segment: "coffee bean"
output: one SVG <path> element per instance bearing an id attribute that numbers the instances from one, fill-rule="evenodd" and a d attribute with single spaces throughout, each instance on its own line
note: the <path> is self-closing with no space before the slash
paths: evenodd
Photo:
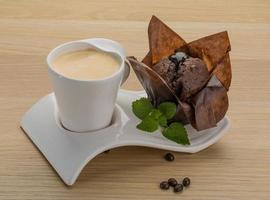
<path id="1" fill-rule="evenodd" d="M 165 190 L 169 189 L 169 183 L 166 181 L 162 181 L 160 184 L 160 189 Z"/>
<path id="2" fill-rule="evenodd" d="M 168 179 L 168 181 L 169 185 L 175 187 L 173 186 L 177 185 L 177 180 L 175 178 L 172 178 Z"/>
<path id="3" fill-rule="evenodd" d="M 182 182 L 182 183 L 185 187 L 189 186 L 191 182 L 189 178 L 187 177 L 185 177 Z"/>
<path id="4" fill-rule="evenodd" d="M 183 185 L 182 184 L 178 184 L 174 186 L 174 192 L 181 192 L 183 189 Z"/>
<path id="5" fill-rule="evenodd" d="M 163 157 L 168 161 L 174 161 L 174 159 L 175 159 L 173 154 L 169 153 L 168 153 Z"/>

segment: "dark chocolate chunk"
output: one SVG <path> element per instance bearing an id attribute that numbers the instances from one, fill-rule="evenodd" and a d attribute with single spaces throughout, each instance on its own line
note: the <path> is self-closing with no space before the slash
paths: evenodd
<path id="1" fill-rule="evenodd" d="M 177 58 L 173 55 L 169 57 L 169 60 L 173 62 L 176 66 L 179 65 L 179 62 Z"/>
<path id="2" fill-rule="evenodd" d="M 174 56 L 178 61 L 178 62 L 182 62 L 189 57 L 183 52 L 176 52 Z"/>

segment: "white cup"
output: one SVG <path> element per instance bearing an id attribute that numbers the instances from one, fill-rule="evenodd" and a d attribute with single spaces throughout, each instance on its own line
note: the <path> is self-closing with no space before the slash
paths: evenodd
<path id="1" fill-rule="evenodd" d="M 48 70 L 53 86 L 61 122 L 66 129 L 76 132 L 83 132 L 97 130 L 108 126 L 111 122 L 112 117 L 116 101 L 118 91 L 122 83 L 128 78 L 130 70 L 130 66 L 127 60 L 123 47 L 118 43 L 109 39 L 99 38 L 92 38 L 94 39 L 89 39 L 69 42 L 61 45 L 52 50 L 47 57 Z M 110 53 L 116 55 L 120 60 L 120 65 L 118 70 L 111 75 L 102 79 L 94 80 L 78 80 L 63 76 L 55 71 L 52 65 L 52 61 L 61 54 L 90 48 Z"/>

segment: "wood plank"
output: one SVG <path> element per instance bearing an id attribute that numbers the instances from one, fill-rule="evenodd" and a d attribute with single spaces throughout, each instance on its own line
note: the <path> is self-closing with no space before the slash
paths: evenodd
<path id="1" fill-rule="evenodd" d="M 144 0 L 129 0 L 123 1 L 119 0 L 103 1 L 95 1 L 83 0 L 77 1 L 53 0 L 41 1 L 29 0 L 13 1 L 1 0 L 0 13 L 0 18 L 31 19 L 48 19 L 53 20 L 57 19 L 86 20 L 90 21 L 97 20 L 116 20 L 139 21 L 148 21 L 153 13 L 167 21 L 184 21 L 207 22 L 269 22 L 270 18 L 270 3 L 266 0 L 230 0 L 224 1 L 220 0 L 216 1 L 210 0 L 199 1 L 195 0 L 183 0 L 179 1 L 175 0 L 164 1 L 160 0 L 148 0 L 147 2 Z"/>

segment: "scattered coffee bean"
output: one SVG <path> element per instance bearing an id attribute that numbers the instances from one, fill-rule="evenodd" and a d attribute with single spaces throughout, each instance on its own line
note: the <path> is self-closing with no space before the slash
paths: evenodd
<path id="1" fill-rule="evenodd" d="M 110 152 L 110 150 L 107 150 L 102 153 L 106 153 L 106 154 Z"/>
<path id="2" fill-rule="evenodd" d="M 169 183 L 166 181 L 162 181 L 160 184 L 160 189 L 164 190 L 168 190 L 169 188 Z"/>
<path id="3" fill-rule="evenodd" d="M 173 154 L 169 153 L 168 153 L 163 157 L 168 161 L 174 161 L 174 159 L 175 159 Z"/>
<path id="4" fill-rule="evenodd" d="M 185 177 L 182 182 L 182 183 L 185 187 L 189 186 L 191 182 L 189 178 L 187 177 Z"/>
<path id="5" fill-rule="evenodd" d="M 177 185 L 177 180 L 174 178 L 169 178 L 168 181 L 169 185 L 175 187 L 173 186 Z"/>
<path id="6" fill-rule="evenodd" d="M 174 192 L 181 192 L 183 189 L 183 185 L 182 184 L 178 184 L 174 186 Z"/>

